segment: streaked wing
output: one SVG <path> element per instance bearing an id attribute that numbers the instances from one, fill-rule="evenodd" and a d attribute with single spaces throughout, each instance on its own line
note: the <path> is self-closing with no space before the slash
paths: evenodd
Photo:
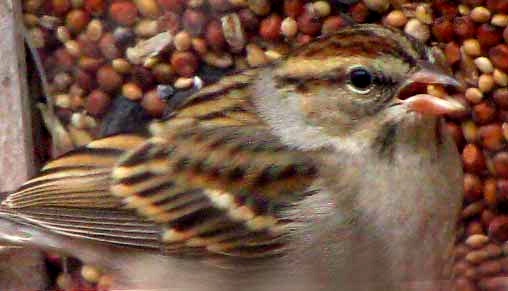
<path id="1" fill-rule="evenodd" d="M 135 150 L 122 157 L 112 173 L 113 183 L 111 188 L 114 195 L 122 198 L 127 207 L 135 209 L 142 215 L 163 225 L 162 240 L 166 243 L 168 252 L 178 252 L 183 248 L 201 248 L 216 253 L 241 256 L 264 256 L 279 252 L 284 248 L 285 222 L 278 214 L 280 209 L 304 197 L 317 172 L 311 158 L 282 144 L 262 126 L 244 126 L 208 127 L 196 126 L 192 128 L 175 129 L 163 138 L 154 137 Z"/>

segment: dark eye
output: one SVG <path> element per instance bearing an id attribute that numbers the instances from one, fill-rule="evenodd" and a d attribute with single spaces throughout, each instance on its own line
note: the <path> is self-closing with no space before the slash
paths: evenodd
<path id="1" fill-rule="evenodd" d="M 354 91 L 358 91 L 360 93 L 367 93 L 369 90 L 373 82 L 373 77 L 371 73 L 367 70 L 364 68 L 359 67 L 361 68 L 353 68 L 349 73 L 349 83 L 352 88 Z"/>

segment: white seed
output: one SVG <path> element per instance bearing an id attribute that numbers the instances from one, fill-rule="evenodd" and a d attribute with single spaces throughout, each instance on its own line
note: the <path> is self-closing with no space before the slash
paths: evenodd
<path id="1" fill-rule="evenodd" d="M 432 24 L 433 20 L 432 14 L 432 10 L 429 4 L 427 3 L 423 4 L 421 4 L 416 7 L 415 12 L 415 17 L 423 23 L 428 24 Z"/>
<path id="2" fill-rule="evenodd" d="M 508 15 L 506 14 L 496 14 L 492 17 L 491 22 L 491 24 L 495 26 L 501 27 L 505 27 L 508 26 Z"/>
<path id="3" fill-rule="evenodd" d="M 221 17 L 221 21 L 223 33 L 226 41 L 230 47 L 233 52 L 238 52 L 242 51 L 246 43 L 246 39 L 244 30 L 239 17 L 237 13 L 231 13 Z"/>
<path id="4" fill-rule="evenodd" d="M 479 41 L 475 39 L 468 39 L 464 41 L 462 47 L 463 45 L 464 52 L 468 55 L 473 57 L 482 55 L 481 54 L 481 47 Z"/>
<path id="5" fill-rule="evenodd" d="M 69 54 L 75 57 L 79 57 L 81 54 L 81 50 L 80 46 L 78 42 L 74 40 L 68 40 L 64 45 L 66 49 Z"/>
<path id="6" fill-rule="evenodd" d="M 494 89 L 495 85 L 494 79 L 492 75 L 490 74 L 483 74 L 479 76 L 478 83 L 478 88 L 484 93 L 492 91 Z"/>
<path id="7" fill-rule="evenodd" d="M 262 49 L 258 46 L 254 44 L 249 44 L 246 46 L 247 56 L 246 58 L 248 63 L 251 67 L 255 67 L 263 65 L 268 63 L 270 61 L 269 60 Z"/>
<path id="8" fill-rule="evenodd" d="M 485 57 L 479 57 L 474 60 L 474 62 L 475 64 L 481 72 L 486 73 L 491 73 L 494 71 L 494 67 L 492 63 L 489 58 Z"/>
<path id="9" fill-rule="evenodd" d="M 69 95 L 67 94 L 59 94 L 54 97 L 55 103 L 56 106 L 62 108 L 70 108 L 71 106 L 71 99 Z"/>
<path id="10" fill-rule="evenodd" d="M 265 53 L 266 57 L 271 61 L 274 61 L 279 59 L 283 56 L 280 53 L 274 50 L 267 50 Z"/>
<path id="11" fill-rule="evenodd" d="M 465 242 L 466 244 L 467 245 L 473 248 L 479 248 L 483 246 L 488 242 L 489 242 L 489 237 L 485 235 L 481 234 L 475 234 L 468 237 Z"/>
<path id="12" fill-rule="evenodd" d="M 385 11 L 389 8 L 390 4 L 391 3 L 387 0 L 364 0 L 365 5 L 371 10 L 381 13 Z"/>
<path id="13" fill-rule="evenodd" d="M 103 33 L 103 25 L 101 21 L 97 19 L 92 19 L 89 23 L 87 27 L 86 34 L 87 38 L 92 41 L 96 41 L 95 42 L 99 41 Z"/>
<path id="14" fill-rule="evenodd" d="M 186 51 L 190 49 L 192 45 L 192 38 L 190 34 L 188 32 L 184 31 L 180 31 L 175 35 L 174 40 L 174 45 L 177 51 Z"/>
<path id="15" fill-rule="evenodd" d="M 508 85 L 508 74 L 503 71 L 498 69 L 494 69 L 493 76 L 495 83 L 500 87 L 507 87 Z"/>
<path id="16" fill-rule="evenodd" d="M 476 22 L 481 23 L 485 23 L 489 21 L 491 16 L 491 13 L 486 7 L 480 6 L 473 8 L 470 14 L 471 19 Z"/>
<path id="17" fill-rule="evenodd" d="M 476 104 L 481 102 L 484 96 L 483 95 L 482 91 L 480 91 L 480 89 L 473 87 L 469 87 L 471 88 L 466 89 L 465 94 L 465 98 L 470 102 L 473 104 Z"/>
<path id="18" fill-rule="evenodd" d="M 64 43 L 70 40 L 71 38 L 70 32 L 68 30 L 65 26 L 59 26 L 56 30 L 56 36 L 59 41 L 63 43 Z"/>
<path id="19" fill-rule="evenodd" d="M 144 20 L 139 21 L 136 25 L 134 29 L 135 34 L 141 37 L 151 37 L 156 35 L 159 31 L 159 25 L 157 21 L 155 20 L 144 19 Z"/>
<path id="20" fill-rule="evenodd" d="M 296 20 L 291 17 L 288 17 L 284 19 L 281 24 L 281 33 L 285 36 L 289 38 L 291 38 L 295 36 L 297 34 L 298 30 L 298 26 Z"/>
<path id="21" fill-rule="evenodd" d="M 329 15 L 331 11 L 331 9 L 330 4 L 326 1 L 317 1 L 312 3 L 314 11 L 321 17 L 325 17 Z"/>
<path id="22" fill-rule="evenodd" d="M 174 87 L 177 89 L 184 89 L 188 88 L 192 86 L 194 82 L 194 79 L 192 78 L 187 78 L 179 77 L 181 78 L 177 78 L 174 83 Z"/>
<path id="23" fill-rule="evenodd" d="M 209 52 L 202 56 L 203 61 L 208 64 L 219 68 L 225 68 L 229 67 L 233 65 L 233 57 L 229 54 L 225 53 L 221 54 L 218 54 L 213 52 Z"/>
<path id="24" fill-rule="evenodd" d="M 461 15 L 466 16 L 470 14 L 471 10 L 467 5 L 461 4 L 458 6 L 458 10 Z"/>
<path id="25" fill-rule="evenodd" d="M 93 117 L 89 115 L 85 115 L 85 120 L 87 128 L 88 128 L 92 129 L 97 127 L 98 124 L 96 119 Z"/>
<path id="26" fill-rule="evenodd" d="M 81 274 L 84 279 L 89 282 L 95 283 L 96 281 L 97 283 L 100 278 L 101 274 L 99 270 L 96 268 L 88 265 L 84 265 L 81 269 Z"/>
<path id="27" fill-rule="evenodd" d="M 201 7 L 204 3 L 204 0 L 188 0 L 187 2 L 187 6 L 191 7 L 192 8 L 197 8 Z"/>
<path id="28" fill-rule="evenodd" d="M 74 112 L 71 116 L 71 124 L 75 127 L 81 129 L 83 129 L 87 127 L 85 116 L 86 115 L 80 112 Z"/>
<path id="29" fill-rule="evenodd" d="M 404 28 L 404 32 L 409 35 L 420 41 L 425 42 L 430 38 L 430 31 L 428 26 L 417 19 L 415 18 L 414 18 L 409 20 L 406 24 Z"/>

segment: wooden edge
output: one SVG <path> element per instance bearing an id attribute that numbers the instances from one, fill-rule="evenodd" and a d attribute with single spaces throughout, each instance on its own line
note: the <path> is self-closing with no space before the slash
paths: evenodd
<path id="1" fill-rule="evenodd" d="M 21 1 L 13 0 L 6 0 L 0 7 L 0 49 L 0 59 L 2 63 L 0 69 L 0 191 L 12 191 L 34 174 L 34 165 L 30 104 L 26 76 L 26 67 L 23 34 L 20 24 L 22 23 Z"/>

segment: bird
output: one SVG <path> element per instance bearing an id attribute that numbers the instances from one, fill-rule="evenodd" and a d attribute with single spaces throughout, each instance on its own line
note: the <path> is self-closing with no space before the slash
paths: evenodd
<path id="1" fill-rule="evenodd" d="M 466 111 L 463 104 L 449 96 L 437 97 L 427 93 L 427 86 L 432 85 L 461 90 L 462 84 L 451 76 L 446 66 L 433 50 L 397 30 L 373 24 L 359 24 L 317 39 L 289 53 L 287 57 L 268 65 L 232 73 L 180 101 L 166 119 L 152 121 L 145 133 L 118 134 L 96 140 L 47 163 L 37 176 L 22 185 L 3 200 L 0 210 L 0 239 L 20 245 L 29 245 L 58 251 L 112 272 L 120 288 L 170 290 L 312 290 L 353 291 L 452 290 L 451 253 L 462 203 L 462 170 L 457 147 L 443 126 L 444 117 Z"/>

